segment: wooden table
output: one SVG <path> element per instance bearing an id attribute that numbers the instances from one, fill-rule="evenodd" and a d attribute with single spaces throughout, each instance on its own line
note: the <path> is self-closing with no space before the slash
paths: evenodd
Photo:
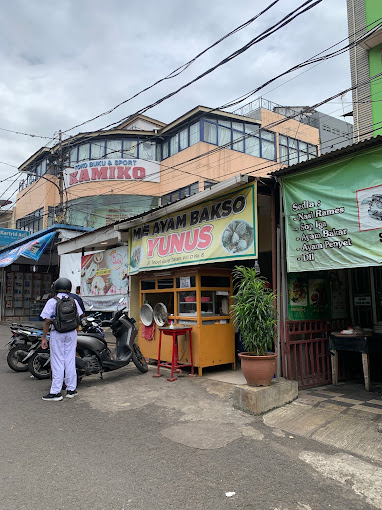
<path id="1" fill-rule="evenodd" d="M 339 332 L 332 332 L 329 337 L 329 350 L 332 355 L 332 383 L 337 386 L 338 382 L 338 351 L 343 351 L 360 352 L 362 355 L 362 364 L 366 391 L 370 391 L 370 361 L 369 354 L 372 352 L 381 352 L 382 348 L 382 341 L 374 335 L 348 334 L 343 334 Z"/>

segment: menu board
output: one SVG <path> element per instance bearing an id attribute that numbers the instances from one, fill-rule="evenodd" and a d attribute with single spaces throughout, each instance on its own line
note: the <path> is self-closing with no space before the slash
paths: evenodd
<path id="1" fill-rule="evenodd" d="M 118 247 L 113 249 L 99 252 L 90 255 L 86 255 L 81 258 L 81 293 L 82 297 L 91 296 L 105 296 L 126 295 L 128 288 L 127 247 Z"/>

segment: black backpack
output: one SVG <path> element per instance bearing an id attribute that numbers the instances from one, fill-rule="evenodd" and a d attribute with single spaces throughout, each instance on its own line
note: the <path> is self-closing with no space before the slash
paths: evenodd
<path id="1" fill-rule="evenodd" d="M 69 296 L 63 296 L 62 298 L 54 297 L 57 302 L 56 304 L 55 317 L 52 321 L 54 327 L 58 332 L 63 333 L 69 332 L 77 329 L 80 324 L 80 318 L 77 309 L 76 302 L 74 298 Z"/>

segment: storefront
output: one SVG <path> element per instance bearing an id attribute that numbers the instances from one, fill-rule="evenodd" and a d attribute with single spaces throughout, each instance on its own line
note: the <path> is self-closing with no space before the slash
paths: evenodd
<path id="1" fill-rule="evenodd" d="M 283 276 L 284 300 L 283 312 L 284 324 L 283 332 L 284 374 L 291 378 L 297 378 L 302 386 L 311 386 L 331 382 L 333 363 L 333 358 L 328 349 L 329 344 L 332 352 L 340 351 L 340 371 L 343 378 L 356 378 L 359 374 L 366 377 L 365 371 L 371 370 L 371 377 L 374 381 L 381 380 L 382 373 L 379 369 L 382 343 L 375 342 L 382 330 L 382 179 L 380 171 L 382 163 L 382 138 L 378 137 L 320 157 L 314 162 L 299 165 L 274 173 L 281 185 L 285 225 L 286 271 Z M 361 350 L 357 346 L 359 338 L 364 338 L 364 345 Z M 360 357 L 359 353 L 366 354 L 370 367 L 365 365 L 365 356 Z"/>
<path id="2" fill-rule="evenodd" d="M 58 248 L 60 254 L 82 251 L 84 262 L 88 251 L 101 250 L 104 246 L 98 240 L 109 244 L 100 259 L 104 260 L 109 251 L 124 249 L 128 244 L 128 261 L 127 265 L 129 282 L 126 299 L 130 313 L 139 322 L 139 344 L 145 357 L 157 362 L 161 322 L 156 320 L 158 306 L 162 312 L 161 319 L 164 323 L 191 328 L 193 353 L 193 363 L 201 376 L 204 368 L 224 364 L 235 367 L 235 330 L 230 312 L 233 294 L 232 269 L 236 264 L 254 264 L 259 259 L 263 269 L 262 273 L 271 281 L 276 258 L 271 256 L 273 246 L 271 204 L 272 187 L 245 176 L 237 176 L 196 195 L 139 216 L 114 224 L 114 231 L 92 232 L 74 240 L 61 243 Z M 190 363 L 189 343 L 180 338 L 178 349 L 182 361 Z M 172 344 L 163 340 L 160 359 L 171 362 Z M 109 288 L 108 276 L 94 266 L 94 275 L 102 278 L 101 289 Z"/>
<path id="3" fill-rule="evenodd" d="M 52 282 L 59 276 L 60 266 L 57 251 L 57 243 L 62 240 L 70 238 L 87 229 L 65 225 L 55 225 L 49 228 L 12 243 L 0 252 L 1 290 L 1 320 L 19 320 L 30 321 L 39 320 L 39 316 L 46 301 L 50 295 Z"/>

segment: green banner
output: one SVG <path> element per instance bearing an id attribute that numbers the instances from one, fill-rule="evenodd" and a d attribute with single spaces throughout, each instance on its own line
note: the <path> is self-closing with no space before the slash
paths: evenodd
<path id="1" fill-rule="evenodd" d="M 362 154 L 352 155 L 335 162 L 287 176 L 281 178 L 285 214 L 287 257 L 288 272 L 298 272 L 380 265 L 382 260 L 382 149 L 378 148 Z"/>
<path id="2" fill-rule="evenodd" d="M 177 214 L 165 216 L 159 220 L 131 228 L 130 235 L 129 273 L 134 274 L 140 271 L 207 263 L 209 262 L 257 258 L 257 225 L 256 182 L 237 189 L 233 192 L 215 198 L 190 208 L 178 211 Z"/>

